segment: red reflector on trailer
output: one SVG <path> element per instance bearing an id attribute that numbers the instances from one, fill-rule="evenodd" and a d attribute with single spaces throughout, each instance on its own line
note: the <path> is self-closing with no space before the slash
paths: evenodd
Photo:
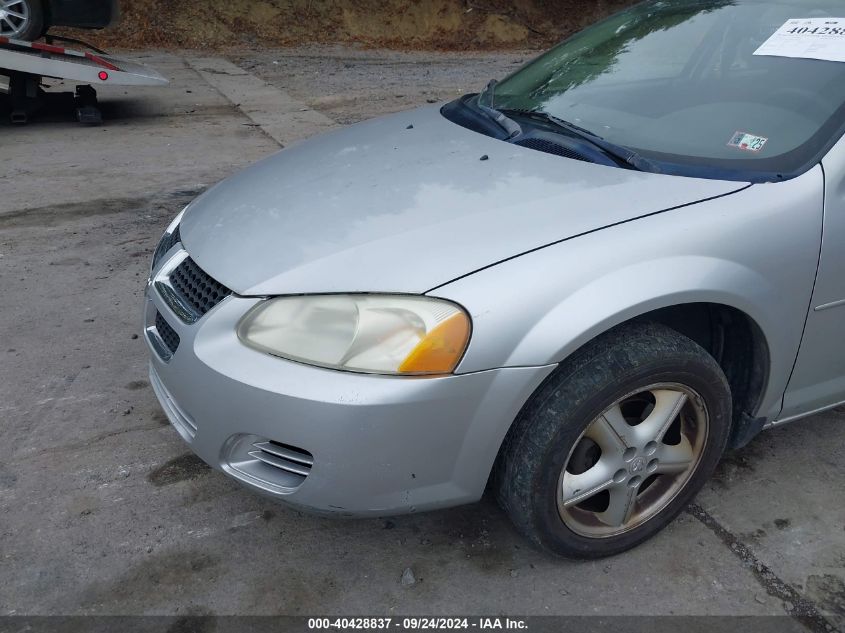
<path id="1" fill-rule="evenodd" d="M 100 71 L 98 74 L 99 79 L 103 81 L 104 81 L 108 80 L 109 76 L 107 72 L 105 71 Z"/>

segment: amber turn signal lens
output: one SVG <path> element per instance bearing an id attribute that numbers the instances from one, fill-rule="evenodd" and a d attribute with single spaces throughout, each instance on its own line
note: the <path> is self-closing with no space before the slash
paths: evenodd
<path id="1" fill-rule="evenodd" d="M 399 367 L 399 373 L 450 373 L 455 369 L 467 346 L 470 334 L 470 320 L 464 313 L 460 312 L 454 314 L 431 330 L 415 347 Z"/>

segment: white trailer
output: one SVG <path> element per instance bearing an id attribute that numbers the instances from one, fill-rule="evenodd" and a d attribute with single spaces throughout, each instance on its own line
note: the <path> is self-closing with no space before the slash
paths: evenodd
<path id="1" fill-rule="evenodd" d="M 78 120 L 83 123 L 97 124 L 103 121 L 97 105 L 96 92 L 92 85 L 152 86 L 168 84 L 168 80 L 155 70 L 137 63 L 98 53 L 76 51 L 47 43 L 20 41 L 0 36 L 0 101 L 6 100 L 11 122 L 19 124 L 27 123 L 32 115 L 42 108 L 50 97 L 63 97 L 73 106 Z M 83 84 L 76 87 L 75 94 L 47 94 L 41 86 L 44 77 L 77 81 Z"/>

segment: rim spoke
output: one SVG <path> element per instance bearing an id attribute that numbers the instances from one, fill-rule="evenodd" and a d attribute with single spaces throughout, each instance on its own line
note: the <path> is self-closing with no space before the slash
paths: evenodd
<path id="1" fill-rule="evenodd" d="M 705 402 L 691 387 L 675 382 L 661 382 L 642 387 L 639 391 L 623 397 L 592 421 L 582 436 L 596 443 L 572 448 L 572 470 L 583 470 L 594 459 L 597 447 L 602 451 L 595 465 L 578 475 L 569 474 L 565 468 L 558 478 L 557 508 L 563 522 L 576 533 L 591 538 L 611 536 L 629 531 L 649 520 L 662 510 L 689 481 L 706 442 L 709 420 Z M 643 482 L 655 484 L 641 495 Z M 643 421 L 630 424 L 625 415 Z M 608 506 L 602 511 L 598 511 L 606 500 Z M 666 441 L 679 442 L 670 446 Z M 674 432 L 680 425 L 680 433 Z"/>
<path id="2" fill-rule="evenodd" d="M 644 421 L 634 428 L 640 442 L 644 443 L 650 441 L 660 442 L 686 403 L 688 398 L 684 392 L 663 389 L 652 391 L 656 401 L 652 411 Z"/>
<path id="3" fill-rule="evenodd" d="M 8 16 L 12 16 L 18 18 L 22 20 L 26 18 L 23 14 L 10 10 L 6 10 L 6 12 Z"/>
<path id="4" fill-rule="evenodd" d="M 623 416 L 619 405 L 614 405 L 593 422 L 585 435 L 596 442 L 605 453 L 617 452 L 621 454 L 629 445 L 627 438 L 633 428 L 628 425 Z"/>
<path id="5" fill-rule="evenodd" d="M 604 523 L 613 527 L 620 527 L 630 520 L 635 507 L 637 492 L 637 488 L 623 484 L 612 487 L 610 491 L 610 499 L 608 507 L 605 511 L 595 515 Z"/>
<path id="6" fill-rule="evenodd" d="M 562 504 L 566 507 L 577 505 L 611 486 L 614 469 L 604 460 L 599 460 L 595 465 L 583 473 L 579 474 L 564 473 L 562 480 L 560 492 Z"/>
<path id="7" fill-rule="evenodd" d="M 687 438 L 682 435 L 681 442 L 677 445 L 673 445 L 661 444 L 654 456 L 659 460 L 655 473 L 660 474 L 676 474 L 684 472 L 689 468 L 694 459 L 694 452 L 692 446 Z"/>

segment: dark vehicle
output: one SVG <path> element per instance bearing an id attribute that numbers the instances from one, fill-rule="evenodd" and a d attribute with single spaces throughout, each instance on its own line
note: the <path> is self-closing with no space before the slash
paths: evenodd
<path id="1" fill-rule="evenodd" d="M 31 40 L 39 39 L 51 26 L 62 26 L 97 29 L 104 28 L 115 22 L 118 16 L 118 0 L 0 0 L 0 36 L 12 39 Z"/>

